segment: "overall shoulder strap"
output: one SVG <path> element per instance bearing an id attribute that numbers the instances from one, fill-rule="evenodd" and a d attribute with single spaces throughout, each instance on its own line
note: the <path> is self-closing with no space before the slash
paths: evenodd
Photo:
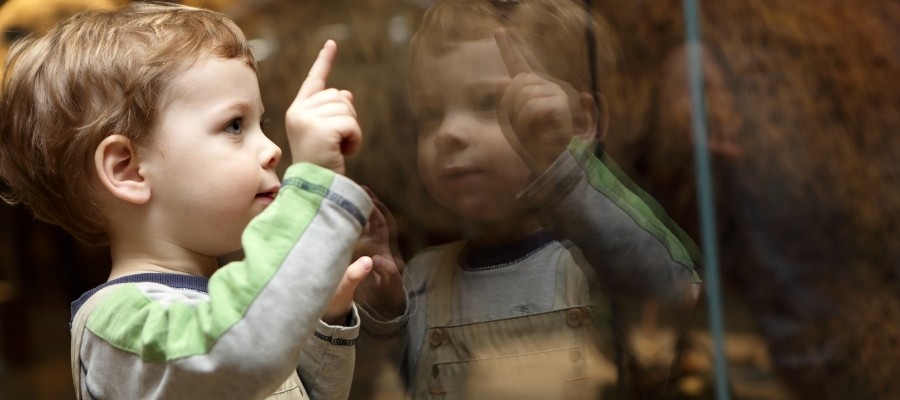
<path id="1" fill-rule="evenodd" d="M 81 384 L 81 379 L 82 375 L 81 366 L 80 353 L 82 338 L 88 317 L 101 299 L 123 284 L 112 284 L 104 287 L 93 294 L 84 302 L 74 316 L 71 327 L 71 346 L 70 350 L 71 356 L 71 371 L 77 400 L 82 399 Z"/>
<path id="2" fill-rule="evenodd" d="M 426 327 L 441 326 L 449 325 L 452 320 L 452 302 L 453 280 L 457 257 L 465 245 L 465 241 L 458 241 L 442 246 L 435 256 L 434 263 L 431 267 L 426 287 Z"/>

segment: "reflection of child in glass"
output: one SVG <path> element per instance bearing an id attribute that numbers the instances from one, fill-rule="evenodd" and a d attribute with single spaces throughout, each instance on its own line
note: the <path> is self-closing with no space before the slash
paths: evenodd
<path id="1" fill-rule="evenodd" d="M 73 374 L 79 398 L 140 399 L 250 399 L 275 394 L 276 399 L 347 397 L 359 324 L 352 302 L 353 290 L 373 266 L 367 257 L 347 267 L 352 249 L 373 206 L 366 192 L 343 175 L 343 156 L 356 150 L 361 138 L 350 93 L 324 87 L 336 49 L 333 41 L 326 44 L 287 114 L 287 129 L 294 162 L 280 182 L 274 171 L 282 152 L 262 131 L 263 112 L 254 59 L 244 35 L 234 23 L 218 13 L 180 6 L 135 3 L 117 11 L 83 13 L 58 25 L 47 34 L 22 40 L 11 49 L 0 102 L 0 172 L 12 191 L 6 195 L 29 205 L 38 217 L 57 223 L 82 240 L 109 244 L 112 258 L 110 281 L 73 302 Z M 246 259 L 219 268 L 216 258 L 243 248 Z"/>
<path id="2" fill-rule="evenodd" d="M 412 102 L 419 125 L 418 155 L 421 177 L 432 196 L 463 219 L 471 236 L 467 240 L 425 250 L 412 259 L 402 272 L 406 295 L 397 293 L 396 281 L 377 275 L 359 291 L 365 345 L 376 347 L 404 371 L 412 398 L 440 395 L 450 398 L 536 398 L 593 397 L 616 382 L 617 377 L 606 296 L 690 304 L 697 278 L 691 243 L 682 243 L 655 212 L 657 206 L 641 199 L 624 179 L 592 154 L 591 146 L 606 130 L 606 105 L 602 95 L 592 95 L 584 36 L 587 18 L 575 1 L 531 0 L 501 2 L 448 0 L 438 2 L 426 14 L 411 46 Z M 359 358 L 356 380 L 362 381 L 367 361 Z"/>

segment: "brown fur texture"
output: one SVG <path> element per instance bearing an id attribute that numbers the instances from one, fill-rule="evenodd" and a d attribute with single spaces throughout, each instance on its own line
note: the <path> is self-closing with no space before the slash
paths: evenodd
<path id="1" fill-rule="evenodd" d="M 874 0 L 857 2 L 819 1 L 703 2 L 701 28 L 704 50 L 709 120 L 723 275 L 749 308 L 770 349 L 775 368 L 798 398 L 900 398 L 900 388 L 893 376 L 900 368 L 900 283 L 898 279 L 900 223 L 900 140 L 896 128 L 900 122 L 900 30 L 900 4 L 890 1 Z M 674 1 L 607 3 L 605 11 L 613 24 L 636 34 L 623 36 L 627 84 L 622 132 L 610 132 L 607 147 L 620 164 L 654 195 L 694 237 L 698 237 L 689 94 L 687 82 L 681 3 Z"/>

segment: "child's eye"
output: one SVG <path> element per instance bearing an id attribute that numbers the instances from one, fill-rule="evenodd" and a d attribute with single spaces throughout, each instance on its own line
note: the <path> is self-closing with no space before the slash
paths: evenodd
<path id="1" fill-rule="evenodd" d="M 236 135 L 240 135 L 242 132 L 242 118 L 235 118 L 229 122 L 226 126 L 224 130 L 229 133 Z"/>
<path id="2" fill-rule="evenodd" d="M 429 124 L 433 123 L 438 122 L 443 118 L 442 114 L 440 110 L 434 107 L 422 107 L 415 112 L 419 124 Z"/>
<path id="3" fill-rule="evenodd" d="M 473 103 L 473 110 L 477 112 L 489 112 L 494 111 L 496 102 L 494 94 L 484 94 L 476 98 Z"/>

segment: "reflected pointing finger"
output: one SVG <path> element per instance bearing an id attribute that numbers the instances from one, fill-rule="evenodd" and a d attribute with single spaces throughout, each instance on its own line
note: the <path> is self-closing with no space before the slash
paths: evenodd
<path id="1" fill-rule="evenodd" d="M 502 58 L 511 77 L 513 77 L 520 73 L 532 72 L 532 70 L 528 64 L 526 59 L 521 55 L 512 42 L 506 29 L 500 28 L 495 31 L 495 40 L 498 46 Z"/>
<path id="2" fill-rule="evenodd" d="M 542 64 L 531 50 L 530 46 L 527 45 L 525 40 L 516 29 L 510 28 L 506 32 L 511 44 L 513 48 L 518 54 L 521 59 L 530 70 L 526 72 L 544 72 Z"/>

